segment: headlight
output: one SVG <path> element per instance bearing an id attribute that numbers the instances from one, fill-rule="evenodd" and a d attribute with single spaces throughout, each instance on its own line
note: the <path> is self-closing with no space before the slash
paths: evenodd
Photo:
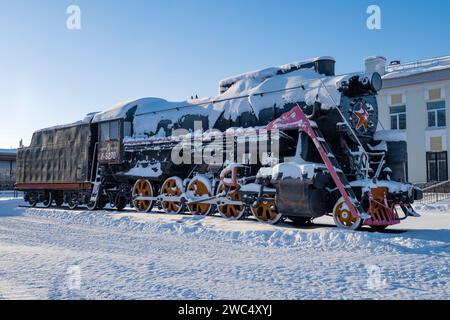
<path id="1" fill-rule="evenodd" d="M 379 73 L 376 72 L 374 73 L 360 76 L 358 80 L 360 87 L 361 88 L 365 90 L 371 90 L 377 92 L 381 90 L 382 88 L 382 79 Z"/>
<path id="2" fill-rule="evenodd" d="M 373 90 L 378 92 L 379 91 L 382 89 L 382 79 L 380 74 L 376 72 L 372 74 L 371 81 L 371 85 Z"/>

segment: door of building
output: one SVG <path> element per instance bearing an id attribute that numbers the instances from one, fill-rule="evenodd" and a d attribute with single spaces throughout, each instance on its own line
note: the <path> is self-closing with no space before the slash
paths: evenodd
<path id="1" fill-rule="evenodd" d="M 448 160 L 447 151 L 442 152 L 427 152 L 427 178 L 428 182 L 439 182 L 448 180 Z"/>

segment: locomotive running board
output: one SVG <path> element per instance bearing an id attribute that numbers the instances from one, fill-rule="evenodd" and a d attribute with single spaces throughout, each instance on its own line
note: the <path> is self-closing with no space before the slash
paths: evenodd
<path id="1" fill-rule="evenodd" d="M 178 197 L 172 196 L 169 197 L 165 196 L 149 197 L 143 196 L 137 196 L 133 198 L 133 201 L 157 201 L 164 202 L 162 201 L 171 202 L 183 202 L 187 205 L 197 204 L 197 203 L 217 205 L 241 205 L 245 204 L 241 201 L 236 201 L 230 200 L 224 197 L 220 197 L 216 196 L 203 199 L 193 200 L 195 201 L 189 201 L 190 199 L 183 196 L 176 196 Z"/>
<path id="2" fill-rule="evenodd" d="M 345 203 L 353 217 L 365 220 L 369 219 L 370 215 L 364 211 L 361 204 L 357 199 L 348 181 L 332 151 L 323 136 L 317 125 L 306 117 L 300 106 L 298 105 L 288 112 L 283 114 L 277 119 L 268 124 L 267 130 L 277 130 L 298 129 L 306 133 L 311 138 L 340 193 L 343 198 Z"/>

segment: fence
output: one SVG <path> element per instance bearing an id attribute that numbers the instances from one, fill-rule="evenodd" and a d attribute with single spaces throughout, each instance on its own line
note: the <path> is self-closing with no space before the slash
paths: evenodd
<path id="1" fill-rule="evenodd" d="M 14 198 L 23 197 L 23 193 L 15 190 L 0 190 L 0 198 Z"/>
<path id="2" fill-rule="evenodd" d="M 1 179 L 0 177 L 0 190 L 12 190 L 14 189 L 15 179 Z"/>
<path id="3" fill-rule="evenodd" d="M 18 192 L 14 190 L 15 179 L 4 179 L 0 178 L 0 197 L 12 197 L 16 198 L 20 195 L 19 194 Z"/>
<path id="4" fill-rule="evenodd" d="M 445 200 L 450 199 L 450 181 L 446 181 L 440 183 L 429 186 L 426 186 L 426 187 L 422 189 L 423 193 L 423 199 L 419 201 L 418 202 L 418 203 L 423 204 L 430 204 Z"/>

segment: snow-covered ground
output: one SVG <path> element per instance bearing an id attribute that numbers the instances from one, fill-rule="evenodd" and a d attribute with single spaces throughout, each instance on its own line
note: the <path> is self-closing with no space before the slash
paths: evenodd
<path id="1" fill-rule="evenodd" d="M 450 299 L 450 203 L 420 208 L 423 218 L 411 219 L 385 233 L 340 231 L 334 227 L 331 219 L 327 217 L 316 221 L 316 226 L 299 228 L 287 223 L 276 226 L 267 226 L 252 220 L 230 222 L 217 217 L 204 218 L 158 214 L 138 214 L 132 211 L 121 213 L 110 211 L 96 212 L 17 208 L 20 200 L 0 197 L 0 298 L 7 299 L 275 299 Z"/>

